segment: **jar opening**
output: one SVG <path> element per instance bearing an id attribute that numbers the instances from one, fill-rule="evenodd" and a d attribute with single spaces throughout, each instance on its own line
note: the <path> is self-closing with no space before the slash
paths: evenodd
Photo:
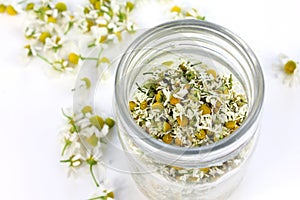
<path id="1" fill-rule="evenodd" d="M 264 96 L 264 83 L 263 74 L 259 62 L 250 47 L 241 39 L 230 31 L 223 27 L 206 21 L 194 20 L 179 20 L 166 23 L 155 27 L 147 31 L 137 38 L 129 47 L 120 60 L 116 75 L 115 90 L 116 110 L 118 110 L 117 117 L 120 123 L 124 124 L 132 129 L 130 135 L 135 142 L 142 144 L 147 148 L 151 148 L 173 154 L 188 155 L 196 155 L 217 152 L 223 149 L 232 149 L 240 145 L 251 137 L 249 131 L 253 126 L 260 114 Z M 180 147 L 166 144 L 152 137 L 141 128 L 136 123 L 132 118 L 128 105 L 130 95 L 130 91 L 135 82 L 128 77 L 138 77 L 142 69 L 139 65 L 143 64 L 143 59 L 150 62 L 153 54 L 153 48 L 162 50 L 162 52 L 170 50 L 180 53 L 195 53 L 201 45 L 200 51 L 205 55 L 208 54 L 217 61 L 221 56 L 224 61 L 230 63 L 227 66 L 243 84 L 248 98 L 249 108 L 247 117 L 243 123 L 234 133 L 223 139 L 210 145 L 190 148 Z M 183 52 L 180 50 L 187 50 L 186 46 L 190 46 L 190 52 Z M 233 69 L 233 65 L 238 68 Z M 229 58 L 233 60 L 229 62 Z"/>

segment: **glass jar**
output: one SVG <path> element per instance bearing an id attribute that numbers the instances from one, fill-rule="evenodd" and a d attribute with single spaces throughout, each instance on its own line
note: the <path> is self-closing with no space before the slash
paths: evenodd
<path id="1" fill-rule="evenodd" d="M 256 143 L 258 133 L 260 116 L 264 95 L 264 82 L 262 70 L 256 57 L 247 44 L 237 36 L 225 28 L 209 22 L 197 20 L 179 20 L 163 24 L 149 30 L 138 37 L 130 46 L 121 58 L 116 74 L 115 87 L 115 113 L 119 134 L 123 149 L 126 153 L 131 165 L 132 175 L 139 189 L 150 199 L 188 199 L 186 200 L 226 199 L 239 184 Z M 232 73 L 241 84 L 248 100 L 248 115 L 244 122 L 234 133 L 214 144 L 192 148 L 185 148 L 166 144 L 155 139 L 138 126 L 131 116 L 128 103 L 136 89 L 136 83 L 141 84 L 145 81 L 145 76 L 141 75 L 160 62 L 179 57 L 196 59 L 206 62 L 218 68 L 224 68 L 224 73 Z"/>

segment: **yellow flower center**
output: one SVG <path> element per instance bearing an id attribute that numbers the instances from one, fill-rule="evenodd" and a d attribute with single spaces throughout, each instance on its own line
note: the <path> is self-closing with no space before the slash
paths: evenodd
<path id="1" fill-rule="evenodd" d="M 87 106 L 83 107 L 81 111 L 83 114 L 92 113 L 93 111 L 92 107 L 90 106 Z"/>
<path id="2" fill-rule="evenodd" d="M 51 37 L 51 34 L 48 32 L 42 32 L 39 38 L 39 41 L 43 43 L 45 43 L 47 38 Z"/>
<path id="3" fill-rule="evenodd" d="M 98 42 L 102 43 L 106 42 L 107 38 L 106 34 L 105 36 L 101 36 L 100 39 L 100 41 Z"/>
<path id="4" fill-rule="evenodd" d="M 217 78 L 217 74 L 215 70 L 213 69 L 210 69 L 206 70 L 206 73 L 209 75 L 211 75 L 215 78 Z"/>
<path id="5" fill-rule="evenodd" d="M 6 9 L 6 11 L 9 15 L 13 16 L 18 14 L 18 13 L 13 6 L 9 5 L 8 5 Z"/>
<path id="6" fill-rule="evenodd" d="M 26 6 L 25 10 L 28 11 L 33 10 L 35 5 L 34 3 L 28 3 Z"/>
<path id="7" fill-rule="evenodd" d="M 66 11 L 67 9 L 67 8 L 66 4 L 62 2 L 58 2 L 55 6 L 56 9 L 60 12 Z"/>
<path id="8" fill-rule="evenodd" d="M 114 193 L 112 191 L 108 193 L 107 196 L 108 197 L 112 198 L 113 200 L 114 198 Z"/>
<path id="9" fill-rule="evenodd" d="M 284 66 L 284 72 L 289 75 L 295 74 L 294 73 L 297 67 L 297 65 L 295 61 L 289 60 Z"/>
<path id="10" fill-rule="evenodd" d="M 94 7 L 97 11 L 98 10 L 101 8 L 101 3 L 102 2 L 98 1 L 94 3 Z"/>
<path id="11" fill-rule="evenodd" d="M 181 8 L 178 6 L 173 6 L 170 11 L 173 12 L 181 13 L 179 12 L 181 12 Z"/>
<path id="12" fill-rule="evenodd" d="M 210 114 L 211 112 L 211 110 L 209 106 L 205 104 L 202 104 L 200 107 L 200 111 L 202 111 L 202 115 Z"/>
<path id="13" fill-rule="evenodd" d="M 52 16 L 48 16 L 48 22 L 51 23 L 56 23 L 56 18 L 55 18 Z"/>
<path id="14" fill-rule="evenodd" d="M 97 115 L 90 117 L 90 119 L 89 119 L 91 124 L 100 130 L 102 129 L 104 125 L 104 121 L 103 118 Z"/>
<path id="15" fill-rule="evenodd" d="M 90 0 L 88 1 L 92 4 L 94 4 L 98 1 L 96 0 Z"/>
<path id="16" fill-rule="evenodd" d="M 105 120 L 105 124 L 110 128 L 111 128 L 115 125 L 115 121 L 111 118 L 106 118 Z"/>
<path id="17" fill-rule="evenodd" d="M 86 139 L 86 140 L 91 146 L 96 147 L 98 143 L 99 139 L 95 134 L 94 132 L 94 134 L 87 138 Z"/>
<path id="18" fill-rule="evenodd" d="M 205 130 L 202 129 L 197 133 L 195 135 L 198 139 L 202 140 L 206 137 L 206 133 Z"/>
<path id="19" fill-rule="evenodd" d="M 4 13 L 6 10 L 6 6 L 4 4 L 0 4 L 0 13 Z"/>
<path id="20" fill-rule="evenodd" d="M 74 53 L 70 53 L 68 58 L 70 63 L 77 65 L 79 61 L 80 57 L 78 54 Z"/>
<path id="21" fill-rule="evenodd" d="M 130 13 L 134 8 L 134 4 L 131 2 L 129 0 L 126 4 L 126 8 Z"/>

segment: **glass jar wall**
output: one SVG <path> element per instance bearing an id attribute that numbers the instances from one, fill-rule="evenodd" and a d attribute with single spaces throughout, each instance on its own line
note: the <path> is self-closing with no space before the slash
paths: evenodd
<path id="1" fill-rule="evenodd" d="M 262 71 L 259 62 L 250 48 L 237 36 L 225 28 L 209 22 L 196 20 L 179 20 L 163 24 L 149 30 L 144 33 L 134 41 L 124 54 L 120 61 L 116 75 L 115 86 L 115 113 L 121 142 L 131 164 L 133 177 L 141 191 L 150 199 L 226 199 L 240 182 L 256 143 L 259 125 L 259 120 L 263 102 L 264 92 L 264 83 Z M 128 104 L 138 85 L 142 85 L 147 79 L 143 74 L 164 61 L 177 59 L 179 58 L 202 62 L 212 66 L 220 73 L 227 75 L 232 74 L 247 96 L 248 106 L 247 117 L 241 126 L 229 136 L 213 144 L 193 148 L 173 146 L 162 142 L 152 137 L 137 124 L 131 116 Z"/>

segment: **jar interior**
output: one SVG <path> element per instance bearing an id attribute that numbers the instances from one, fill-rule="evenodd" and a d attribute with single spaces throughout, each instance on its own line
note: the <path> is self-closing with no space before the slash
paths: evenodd
<path id="1" fill-rule="evenodd" d="M 232 149 L 243 144 L 243 140 L 238 144 L 234 143 L 242 137 L 245 143 L 253 134 L 248 131 L 259 114 L 261 108 L 264 90 L 262 73 L 258 62 L 252 51 L 242 40 L 226 29 L 207 22 L 196 22 L 193 20 L 185 20 L 162 25 L 148 31 L 140 36 L 129 48 L 121 59 L 116 79 L 116 101 L 122 112 L 122 118 L 127 125 L 135 129 L 135 130 L 129 133 L 138 143 L 143 142 L 142 146 L 154 148 L 167 151 L 193 155 L 215 151 L 216 155 L 220 156 L 217 151 L 221 151 L 224 147 Z M 236 81 L 242 84 L 241 90 L 245 91 L 248 102 L 248 116 L 243 125 L 230 136 L 218 142 L 210 147 L 206 146 L 195 148 L 194 150 L 178 149 L 181 147 L 167 147 L 171 145 L 160 144 L 152 138 L 135 123 L 130 114 L 128 103 L 133 94 L 136 90 L 138 85 L 142 85 L 148 77 L 142 74 L 148 72 L 153 67 L 164 61 L 174 59 L 180 57 L 190 60 L 200 61 L 215 68 L 218 72 L 225 75 L 232 74 Z"/>
<path id="2" fill-rule="evenodd" d="M 157 39 L 150 45 L 131 51 L 130 53 L 134 55 L 133 59 L 128 63 L 127 76 L 131 77 L 124 77 L 124 81 L 126 82 L 125 93 L 125 101 L 129 102 L 131 98 L 136 91 L 138 86 L 142 85 L 149 78 L 143 74 L 151 71 L 155 67 L 159 66 L 166 61 L 173 61 L 179 58 L 196 63 L 201 62 L 215 69 L 217 73 L 226 76 L 233 75 L 234 82 L 241 84 L 234 85 L 234 89 L 237 93 L 241 92 L 245 92 L 249 103 L 249 109 L 251 109 L 253 98 L 252 87 L 249 75 L 245 66 L 250 66 L 246 59 L 241 57 L 239 53 L 240 49 L 237 49 L 235 46 L 229 45 L 228 41 L 220 40 L 219 36 L 209 35 L 200 32 L 196 33 L 186 33 L 182 31 L 180 34 L 174 33 L 177 39 L 170 37 L 170 34 L 164 36 L 168 38 L 167 40 L 162 36 Z"/>

